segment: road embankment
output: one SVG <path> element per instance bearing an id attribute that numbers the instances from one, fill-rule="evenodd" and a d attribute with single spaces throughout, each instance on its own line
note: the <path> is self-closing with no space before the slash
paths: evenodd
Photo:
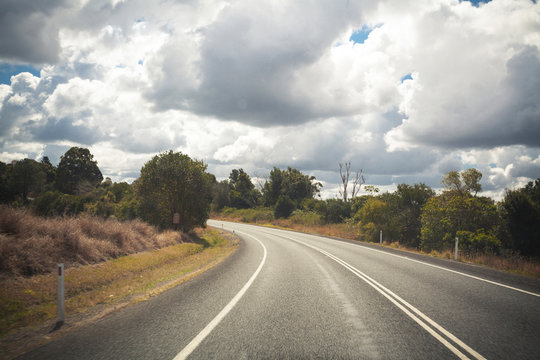
<path id="1" fill-rule="evenodd" d="M 11 358 L 19 353 L 46 342 L 82 325 L 99 319 L 108 314 L 130 305 L 147 299 L 192 278 L 216 265 L 236 250 L 237 246 L 229 235 L 209 228 L 197 230 L 193 242 L 182 243 L 156 250 L 137 253 L 96 264 L 71 268 L 67 267 L 65 271 L 65 322 L 60 328 L 56 324 L 56 274 L 46 274 L 29 277 L 14 277 L 0 279 L 0 285 L 3 290 L 0 296 L 0 337 L 1 359 Z"/>

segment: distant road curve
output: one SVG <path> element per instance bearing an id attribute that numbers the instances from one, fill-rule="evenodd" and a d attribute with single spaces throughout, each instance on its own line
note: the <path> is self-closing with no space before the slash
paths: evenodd
<path id="1" fill-rule="evenodd" d="M 415 359 L 509 359 L 540 359 L 540 281 L 465 264 L 380 248 L 374 246 L 269 228 L 210 220 L 208 225 L 234 232 L 242 239 L 239 250 L 219 265 L 200 276 L 150 300 L 120 312 L 25 355 L 23 359 L 97 359 L 101 358 L 140 359 L 251 359 L 264 358 Z"/>

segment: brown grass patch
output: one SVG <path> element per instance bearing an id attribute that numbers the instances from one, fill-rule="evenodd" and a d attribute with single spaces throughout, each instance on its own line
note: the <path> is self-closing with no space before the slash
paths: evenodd
<path id="1" fill-rule="evenodd" d="M 14 209 L 1 204 L 0 209 L 0 277 L 19 275 L 28 276 L 47 273 L 53 271 L 57 263 L 63 263 L 68 267 L 98 263 L 113 258 L 144 251 L 157 249 L 184 242 L 181 233 L 171 231 L 160 233 L 156 228 L 138 220 L 123 222 L 113 219 L 104 219 L 83 215 L 79 217 L 45 218 L 35 216 L 26 210 Z"/>

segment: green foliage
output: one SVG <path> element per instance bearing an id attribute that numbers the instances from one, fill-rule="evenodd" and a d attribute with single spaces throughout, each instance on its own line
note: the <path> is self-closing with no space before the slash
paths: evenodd
<path id="1" fill-rule="evenodd" d="M 534 183 L 530 182 L 523 188 L 516 190 L 508 190 L 500 205 L 504 229 L 507 234 L 503 239 L 505 247 L 517 251 L 523 255 L 530 256 L 540 256 L 540 177 Z"/>
<path id="2" fill-rule="evenodd" d="M 260 194 L 255 188 L 248 174 L 242 169 L 233 169 L 229 177 L 230 181 L 229 202 L 230 206 L 237 208 L 251 208 L 257 205 Z"/>
<path id="3" fill-rule="evenodd" d="M 212 193 L 212 178 L 206 171 L 206 165 L 201 161 L 192 160 L 189 156 L 181 153 L 176 153 L 172 150 L 155 156 L 142 167 L 140 176 L 135 185 L 136 193 L 139 200 L 139 215 L 145 220 L 162 228 L 173 228 L 172 219 L 174 213 L 180 213 L 180 229 L 187 232 L 197 226 L 205 226 L 206 220 L 208 219 Z"/>
<path id="4" fill-rule="evenodd" d="M 379 242 L 379 233 L 382 229 L 384 238 L 391 241 L 396 240 L 399 232 L 397 225 L 396 219 L 393 215 L 388 201 L 384 201 L 382 197 L 369 197 L 361 208 L 357 212 L 354 217 L 354 221 L 357 222 L 359 227 L 361 236 L 369 241 Z"/>
<path id="5" fill-rule="evenodd" d="M 396 191 L 390 199 L 390 207 L 393 214 L 393 218 L 397 223 L 399 230 L 398 240 L 400 244 L 413 247 L 418 248 L 420 244 L 421 232 L 421 221 L 420 219 L 422 208 L 429 199 L 436 194 L 429 186 L 422 184 L 414 184 L 413 186 L 405 184 L 399 184 Z"/>
<path id="6" fill-rule="evenodd" d="M 351 216 L 351 209 L 350 202 L 346 202 L 341 199 L 326 199 L 328 200 L 318 202 L 315 209 L 316 211 L 321 217 L 326 224 L 335 223 L 342 223 Z"/>
<path id="7" fill-rule="evenodd" d="M 275 168 L 270 172 L 270 178 L 264 185 L 262 193 L 264 206 L 275 206 L 282 194 L 292 200 L 295 204 L 295 208 L 301 207 L 303 200 L 313 198 L 315 194 L 317 194 L 322 186 L 318 181 L 317 183 L 315 177 L 302 174 L 299 170 L 290 167 L 286 170 Z"/>
<path id="8" fill-rule="evenodd" d="M 240 221 L 245 222 L 257 223 L 258 222 L 271 222 L 274 218 L 273 211 L 271 208 L 261 207 L 250 209 L 238 209 L 229 207 L 225 207 L 221 213 L 225 216 L 236 218 L 240 218 Z"/>
<path id="9" fill-rule="evenodd" d="M 42 167 L 46 175 L 46 183 L 48 184 L 52 184 L 55 182 L 56 178 L 57 168 L 52 165 L 48 157 L 44 156 L 41 161 Z"/>
<path id="10" fill-rule="evenodd" d="M 466 231 L 475 232 L 481 229 L 489 233 L 494 232 L 500 220 L 493 200 L 485 197 L 474 197 L 469 194 L 462 195 L 458 192 L 454 191 L 447 191 L 440 195 L 430 199 L 423 208 L 421 219 L 422 224 L 421 235 L 421 249 L 427 251 L 434 250 L 441 250 L 445 248 L 451 248 L 454 239 L 458 231 Z"/>
<path id="11" fill-rule="evenodd" d="M 473 168 L 463 171 L 460 173 L 456 171 L 451 171 L 447 173 L 443 176 L 442 183 L 448 190 L 452 190 L 456 191 L 462 195 L 471 194 L 475 196 L 482 188 L 479 182 L 482 177 L 482 173 L 476 169 Z"/>
<path id="12" fill-rule="evenodd" d="M 49 217 L 56 216 L 74 216 L 80 214 L 85 210 L 85 205 L 91 200 L 87 197 L 83 196 L 65 194 L 58 191 L 47 191 L 39 196 L 33 201 L 32 206 L 36 214 Z"/>
<path id="13" fill-rule="evenodd" d="M 68 194 L 83 194 L 90 191 L 103 180 L 102 174 L 97 165 L 97 162 L 93 160 L 93 156 L 87 148 L 71 147 L 61 158 L 57 169 L 56 184 L 58 190 Z"/>
<path id="14" fill-rule="evenodd" d="M 462 251 L 468 255 L 474 255 L 480 253 L 485 253 L 487 252 L 497 254 L 499 253 L 502 245 L 500 240 L 496 236 L 491 233 L 486 233 L 484 229 L 480 229 L 474 232 L 468 231 L 458 231 L 456 234 L 459 240 L 458 244 L 460 251 Z M 451 238 L 450 241 L 454 241 Z"/>
<path id="15" fill-rule="evenodd" d="M 214 182 L 212 192 L 213 196 L 212 205 L 212 211 L 218 211 L 230 205 L 229 195 L 232 188 L 228 180 L 223 180 L 222 182 Z"/>
<path id="16" fill-rule="evenodd" d="M 274 216 L 276 219 L 283 218 L 287 218 L 291 215 L 295 208 L 295 202 L 286 195 L 281 195 L 278 200 L 275 206 L 274 211 Z"/>
<path id="17" fill-rule="evenodd" d="M 14 200 L 15 196 L 14 192 L 10 185 L 10 181 L 12 170 L 12 166 L 7 164 L 0 161 L 0 203 L 9 203 Z"/>
<path id="18" fill-rule="evenodd" d="M 320 225 L 322 224 L 322 220 L 321 215 L 313 211 L 295 210 L 290 217 L 290 219 L 293 223 L 302 224 L 308 226 L 313 226 Z"/>
<path id="19" fill-rule="evenodd" d="M 24 203 L 27 199 L 28 195 L 32 193 L 35 195 L 39 194 L 43 188 L 46 182 L 46 174 L 41 165 L 41 164 L 31 159 L 23 159 L 23 160 L 16 162 L 13 166 L 10 179 L 10 186 L 13 193 L 20 197 Z"/>

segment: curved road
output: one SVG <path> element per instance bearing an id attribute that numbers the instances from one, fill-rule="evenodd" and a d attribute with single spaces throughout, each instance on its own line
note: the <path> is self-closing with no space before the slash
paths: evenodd
<path id="1" fill-rule="evenodd" d="M 367 245 L 286 231 L 218 221 L 209 221 L 209 225 L 235 232 L 241 239 L 240 249 L 219 265 L 198 277 L 143 303 L 138 304 L 81 329 L 24 355 L 21 359 L 230 359 L 253 359 L 264 358 L 287 359 L 310 358 L 333 359 L 484 359 L 540 359 L 540 281 L 469 265 L 390 250 Z"/>

